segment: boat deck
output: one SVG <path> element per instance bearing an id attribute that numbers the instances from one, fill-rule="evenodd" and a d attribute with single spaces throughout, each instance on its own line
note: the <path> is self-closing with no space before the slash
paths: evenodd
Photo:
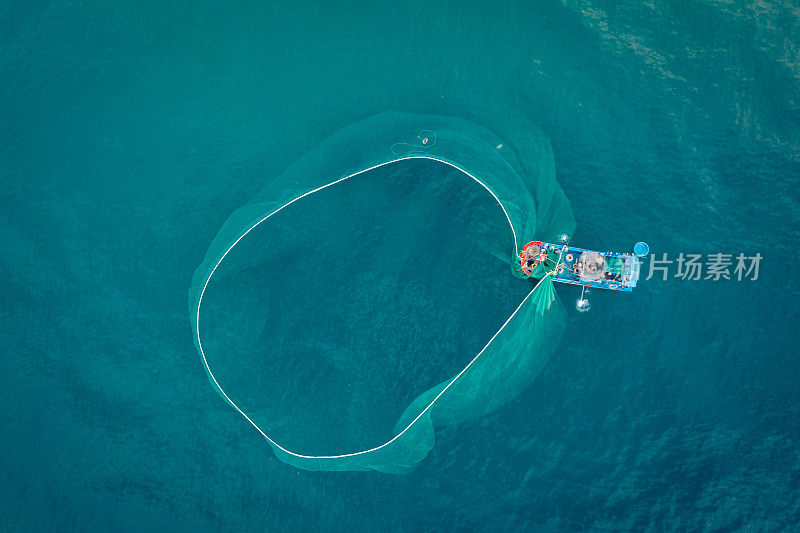
<path id="1" fill-rule="evenodd" d="M 610 252 L 598 252 L 570 246 L 537 241 L 533 241 L 525 247 L 520 255 L 523 270 L 530 273 L 535 264 L 530 261 L 535 255 L 528 250 L 533 250 L 538 254 L 545 253 L 551 257 L 556 253 L 559 258 L 553 280 L 592 288 L 626 291 L 630 291 L 637 285 L 640 269 L 640 261 L 635 255 Z"/>

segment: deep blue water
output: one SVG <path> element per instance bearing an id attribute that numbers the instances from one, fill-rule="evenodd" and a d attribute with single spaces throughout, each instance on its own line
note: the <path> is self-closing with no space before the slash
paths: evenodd
<path id="1" fill-rule="evenodd" d="M 800 9 L 790 1 L 625 3 L 581 0 L 543 3 L 349 3 L 347 7 L 295 2 L 261 4 L 8 2 L 0 4 L 0 187 L 2 260 L 0 326 L 5 347 L 0 477 L 0 528 L 12 531 L 417 530 L 633 530 L 786 531 L 800 525 L 800 412 L 796 250 L 800 225 Z M 508 405 L 473 422 L 440 432 L 431 455 L 409 474 L 307 472 L 285 465 L 211 388 L 192 340 L 186 303 L 191 276 L 225 218 L 304 154 L 341 127 L 386 110 L 462 117 L 500 134 L 519 115 L 540 127 L 552 144 L 558 180 L 568 196 L 578 224 L 573 243 L 601 249 L 622 249 L 646 239 L 654 254 L 762 253 L 758 281 L 646 280 L 631 294 L 593 294 L 590 314 L 573 312 L 574 289 L 557 287 L 569 314 L 561 348 L 527 390 Z"/>

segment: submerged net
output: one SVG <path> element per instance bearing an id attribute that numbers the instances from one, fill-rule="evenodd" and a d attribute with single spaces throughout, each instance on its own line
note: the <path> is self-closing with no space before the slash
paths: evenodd
<path id="1" fill-rule="evenodd" d="M 424 459 L 434 445 L 436 429 L 475 419 L 507 403 L 531 383 L 555 349 L 564 327 L 565 313 L 556 300 L 551 276 L 539 271 L 527 282 L 509 275 L 508 261 L 529 238 L 547 239 L 575 227 L 570 207 L 556 181 L 549 142 L 533 126 L 521 123 L 504 133 L 505 140 L 470 122 L 449 117 L 387 114 L 360 121 L 331 137 L 276 178 L 271 178 L 252 202 L 233 213 L 221 227 L 193 278 L 189 301 L 195 340 L 215 390 L 268 440 L 280 460 L 307 470 L 372 470 L 397 473 L 407 471 Z M 516 266 L 517 277 L 529 277 Z"/>

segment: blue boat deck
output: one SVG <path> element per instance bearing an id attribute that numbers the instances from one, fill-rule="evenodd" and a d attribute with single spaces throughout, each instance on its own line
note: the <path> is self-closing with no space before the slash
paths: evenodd
<path id="1" fill-rule="evenodd" d="M 553 280 L 560 282 L 589 287 L 630 292 L 637 284 L 640 271 L 640 259 L 634 255 L 609 252 L 598 252 L 570 246 L 536 241 L 532 241 L 522 251 L 523 270 L 531 267 L 525 264 L 525 250 L 531 246 L 535 250 L 550 254 L 557 253 L 559 258 Z"/>

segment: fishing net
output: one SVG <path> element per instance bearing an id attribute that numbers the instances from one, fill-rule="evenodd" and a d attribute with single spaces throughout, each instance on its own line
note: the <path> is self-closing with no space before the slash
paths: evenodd
<path id="1" fill-rule="evenodd" d="M 473 420 L 509 402 L 532 382 L 554 350 L 564 328 L 565 312 L 556 300 L 551 277 L 540 271 L 531 279 L 516 265 L 508 275 L 521 245 L 533 238 L 547 239 L 572 230 L 575 223 L 568 203 L 556 181 L 550 143 L 534 127 L 521 121 L 504 128 L 504 141 L 485 129 L 462 119 L 392 113 L 361 121 L 332 136 L 277 177 L 266 176 L 264 189 L 225 221 L 193 276 L 189 305 L 196 342 L 214 389 L 267 440 L 280 460 L 307 470 L 374 470 L 401 474 L 421 462 L 434 445 L 436 429 Z"/>

